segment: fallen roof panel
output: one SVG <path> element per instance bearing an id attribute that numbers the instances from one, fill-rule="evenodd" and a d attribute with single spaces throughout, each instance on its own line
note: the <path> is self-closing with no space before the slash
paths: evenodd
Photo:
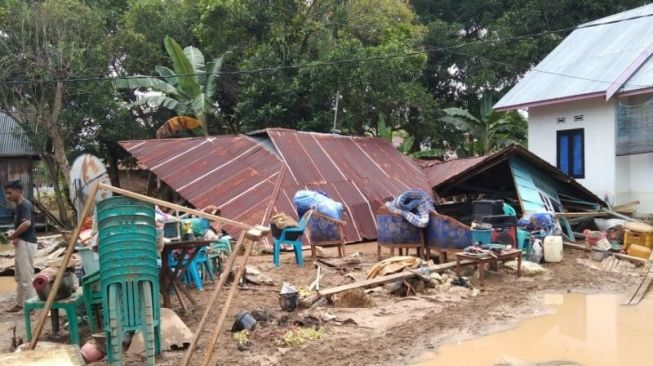
<path id="1" fill-rule="evenodd" d="M 273 212 L 283 212 L 297 216 L 292 201 L 297 190 L 308 188 L 326 192 L 334 199 L 343 203 L 346 212 L 345 241 L 349 243 L 377 237 L 374 214 L 380 205 L 409 188 L 416 188 L 431 191 L 423 172 L 410 160 L 385 141 L 379 139 L 304 132 L 284 129 L 268 129 L 257 132 L 255 136 L 226 136 L 211 138 L 196 138 L 132 141 L 121 142 L 122 146 L 168 185 L 196 207 L 201 208 L 211 204 L 221 208 L 224 216 L 251 224 L 263 224 Z M 277 194 L 273 198 L 275 185 L 280 176 L 282 180 Z"/>

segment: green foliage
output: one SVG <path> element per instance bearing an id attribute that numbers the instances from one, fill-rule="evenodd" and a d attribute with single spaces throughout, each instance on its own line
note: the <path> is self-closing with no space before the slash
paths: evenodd
<path id="1" fill-rule="evenodd" d="M 525 144 L 527 137 L 527 123 L 522 115 L 515 111 L 505 112 L 494 112 L 491 108 L 494 100 L 489 96 L 484 96 L 480 102 L 480 109 L 477 117 L 468 111 L 460 108 L 452 107 L 444 109 L 445 115 L 440 120 L 453 126 L 460 131 L 469 135 L 468 143 L 466 147 L 468 153 L 482 155 L 489 153 L 513 143 Z"/>
<path id="2" fill-rule="evenodd" d="M 202 123 L 202 132 L 208 136 L 208 115 L 215 113 L 210 97 L 215 93 L 216 86 L 222 63 L 222 58 L 217 58 L 207 65 L 211 73 L 207 75 L 204 56 L 199 49 L 189 46 L 183 49 L 172 37 L 165 37 L 164 43 L 173 67 L 172 70 L 164 66 L 158 65 L 155 69 L 162 79 L 144 76 L 138 76 L 118 79 L 113 82 L 117 89 L 135 89 L 150 93 L 140 97 L 130 104 L 130 107 L 146 106 L 163 107 L 174 111 L 179 115 L 193 115 Z"/>
<path id="3" fill-rule="evenodd" d="M 331 131 L 336 116 L 336 128 L 346 134 L 369 134 L 385 138 L 402 137 L 400 150 L 414 156 L 431 156 L 450 146 L 465 154 L 489 152 L 513 141 L 525 143 L 525 121 L 519 113 L 491 113 L 489 100 L 480 95 L 501 95 L 516 83 L 528 69 L 539 62 L 578 24 L 648 3 L 642 0 L 562 0 L 550 4 L 537 0 L 514 1 L 502 0 L 269 0 L 58 0 L 32 1 L 0 0 L 0 80 L 30 80 L 34 82 L 3 84 L 0 90 L 0 108 L 10 111 L 29 132 L 39 152 L 51 153 L 52 137 L 36 127 L 53 118 L 55 83 L 46 81 L 81 78 L 85 81 L 64 83 L 61 112 L 55 124 L 70 160 L 83 151 L 97 154 L 114 168 L 129 156 L 115 141 L 153 136 L 156 129 L 174 114 L 193 115 L 205 123 L 204 133 L 246 132 L 267 127 L 284 127 L 326 132 Z M 96 78 L 142 74 L 146 76 L 116 82 L 123 90 L 116 92 L 111 83 Z M 199 50 L 224 57 L 207 60 Z M 566 28 L 564 32 L 521 37 Z M 137 109 L 122 109 L 124 99 Z M 135 95 L 134 90 L 159 92 Z"/>

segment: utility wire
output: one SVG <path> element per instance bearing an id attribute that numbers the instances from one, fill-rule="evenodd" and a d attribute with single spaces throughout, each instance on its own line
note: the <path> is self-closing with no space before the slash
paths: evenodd
<path id="1" fill-rule="evenodd" d="M 320 61 L 301 64 L 285 65 L 263 68 L 227 71 L 222 71 L 217 74 L 221 75 L 237 75 L 263 73 L 276 71 L 340 65 L 361 62 L 377 61 L 409 56 L 413 56 L 435 52 L 444 52 L 474 46 L 492 45 L 500 43 L 544 36 L 554 34 L 566 32 L 577 29 L 583 29 L 596 27 L 646 18 L 653 17 L 653 13 L 646 14 L 605 22 L 591 23 L 576 27 L 571 27 L 550 31 L 544 31 L 536 33 L 524 35 L 479 41 L 462 43 L 444 47 L 434 47 L 418 50 L 358 58 L 343 59 L 330 61 Z M 30 84 L 39 83 L 51 83 L 60 82 L 69 83 L 93 81 L 108 81 L 153 78 L 159 78 L 159 76 L 147 75 L 133 75 L 131 76 L 123 76 L 111 77 L 107 76 L 95 77 L 81 77 L 62 79 L 25 80 L 21 79 L 11 80 L 0 80 L 0 85 Z M 558 73 L 554 73 L 561 76 L 590 80 L 599 82 L 614 83 L 606 81 L 594 80 L 577 76 Z M 170 75 L 170 77 L 202 76 L 207 74 L 195 73 Z M 548 71 L 536 70 L 545 73 L 553 73 Z"/>

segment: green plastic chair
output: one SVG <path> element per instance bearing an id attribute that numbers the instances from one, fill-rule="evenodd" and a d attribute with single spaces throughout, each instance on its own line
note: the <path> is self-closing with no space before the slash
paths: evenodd
<path id="1" fill-rule="evenodd" d="M 67 298 L 62 300 L 54 301 L 50 310 L 58 312 L 60 308 L 65 311 L 69 324 L 69 335 L 71 344 L 80 345 L 80 334 L 77 316 L 77 308 L 83 305 L 84 301 L 82 293 L 79 290 Z M 31 341 L 32 337 L 31 328 L 31 320 L 30 315 L 33 310 L 45 308 L 45 301 L 41 301 L 38 297 L 33 297 L 25 302 L 23 311 L 27 341 Z M 52 316 L 52 322 L 58 321 L 58 317 Z M 53 328 L 58 328 L 58 325 L 53 324 Z"/>
<path id="2" fill-rule="evenodd" d="M 154 221 L 154 206 L 122 197 L 115 197 L 99 202 L 97 212 L 99 236 L 98 250 L 100 261 L 100 293 L 103 309 L 103 322 L 106 341 L 107 360 L 113 365 L 122 365 L 122 341 L 126 332 L 139 331 L 143 334 L 148 365 L 155 365 L 155 354 L 160 353 L 160 314 L 155 222 Z"/>
<path id="3" fill-rule="evenodd" d="M 102 324 L 101 319 L 102 319 L 101 314 L 102 305 L 103 301 L 102 294 L 100 287 L 100 272 L 99 270 L 93 273 L 82 276 L 81 284 L 83 292 L 84 302 L 89 325 L 92 335 L 98 331 L 98 324 Z"/>

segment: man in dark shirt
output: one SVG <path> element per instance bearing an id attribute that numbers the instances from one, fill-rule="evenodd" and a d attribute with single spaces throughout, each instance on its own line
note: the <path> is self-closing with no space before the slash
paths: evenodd
<path id="1" fill-rule="evenodd" d="M 34 274 L 33 262 L 37 246 L 37 240 L 35 228 L 33 224 L 33 207 L 31 203 L 23 197 L 23 188 L 20 181 L 17 180 L 6 183 L 4 187 L 7 199 L 15 204 L 14 230 L 9 232 L 8 239 L 12 241 L 15 247 L 15 278 L 17 285 L 17 298 L 16 305 L 7 312 L 17 312 L 22 310 L 25 301 L 34 295 L 34 291 L 32 285 L 32 278 Z"/>

